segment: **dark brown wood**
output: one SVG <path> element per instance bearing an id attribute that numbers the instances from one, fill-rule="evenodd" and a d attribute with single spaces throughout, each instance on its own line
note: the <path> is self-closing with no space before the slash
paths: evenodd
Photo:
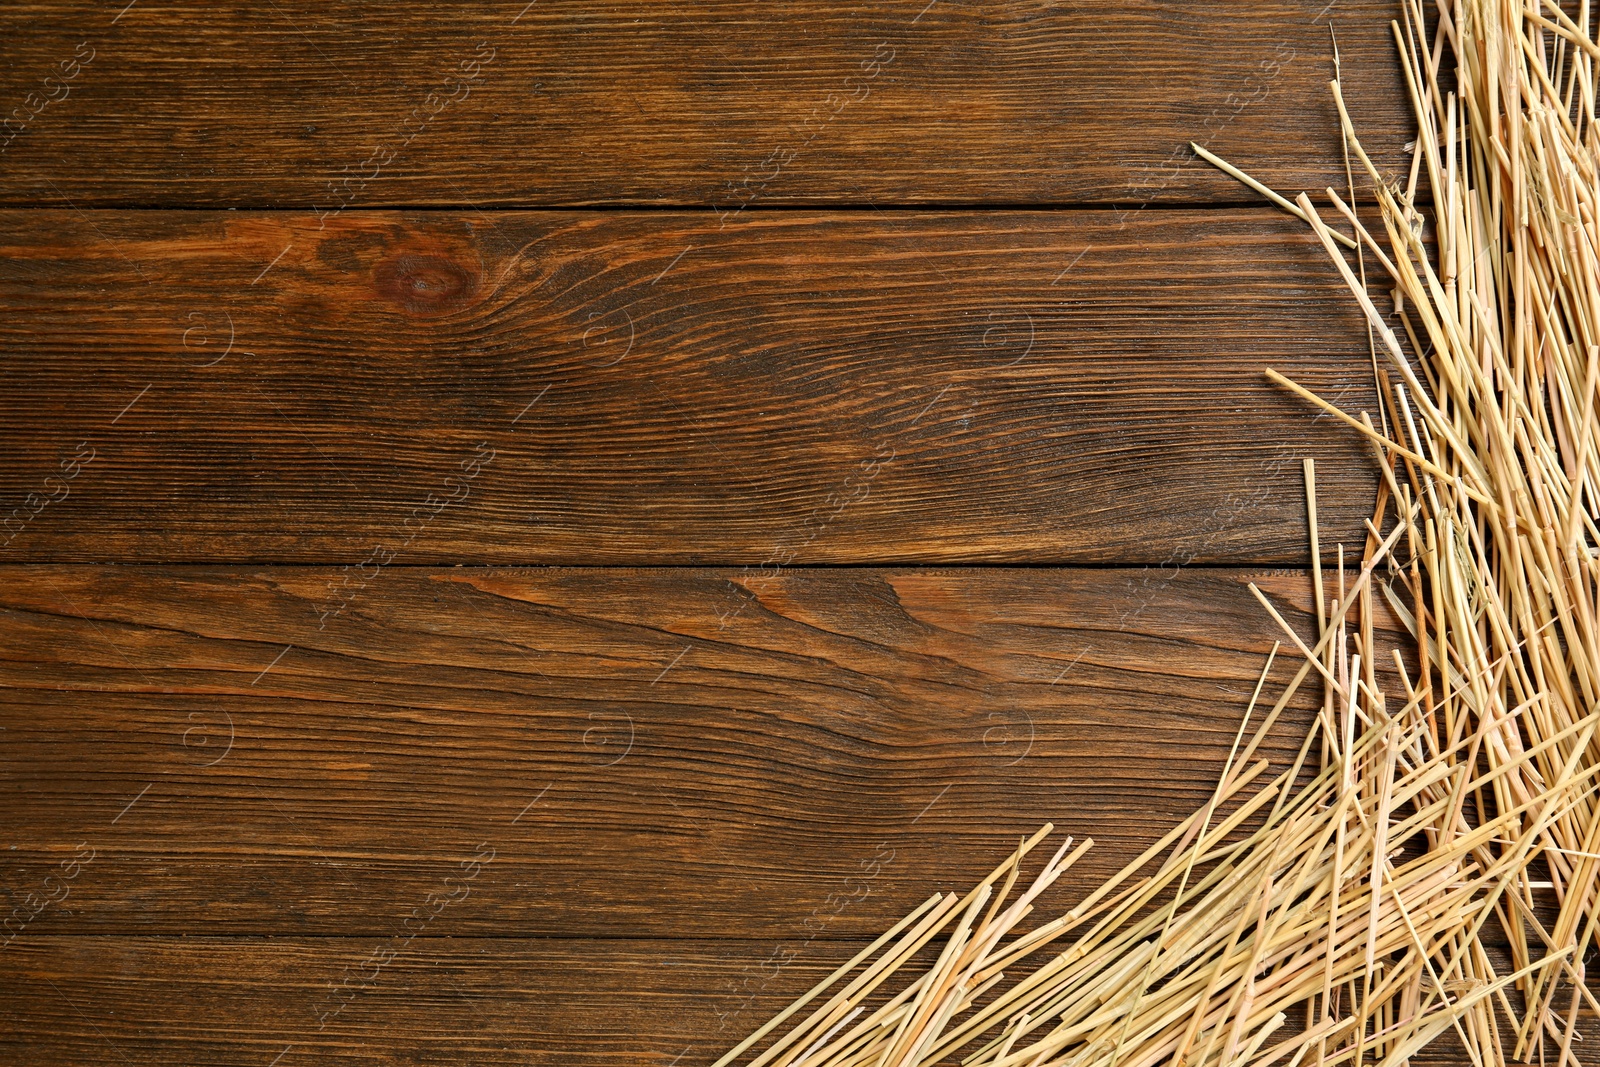
<path id="1" fill-rule="evenodd" d="M 254 1067 L 324 1064 L 497 1065 L 705 1067 L 722 1051 L 848 958 L 857 945 L 816 942 L 780 967 L 769 957 L 796 949 L 792 944 L 731 941 L 593 941 L 426 938 L 406 944 L 384 935 L 370 938 L 271 939 L 21 938 L 0 955 L 0 1059 L 16 1064 L 197 1064 Z M 394 959 L 375 965 L 368 956 L 394 950 Z"/>
<path id="2" fill-rule="evenodd" d="M 1413 132 L 1387 26 L 1397 7 L 1381 0 L 1282 0 L 1244 4 L 1016 0 L 980 5 L 904 0 L 849 9 L 820 1 L 597 5 L 576 0 L 508 0 L 443 8 L 357 2 L 331 9 L 312 0 L 177 6 L 149 1 L 78 3 L 12 2 L 0 9 L 7 64 L 0 74 L 1 203 L 94 206 L 287 206 L 305 209 L 423 205 L 678 204 L 732 211 L 743 205 L 830 203 L 1142 204 L 1249 201 L 1237 184 L 1194 160 L 1186 144 L 1196 139 L 1289 193 L 1345 182 L 1329 90 L 1333 23 L 1364 138 L 1394 167 Z"/>
<path id="3" fill-rule="evenodd" d="M 295 1067 L 316 1063 L 379 1064 L 704 1067 L 860 949 L 855 942 L 419 938 L 408 944 L 387 932 L 372 938 L 249 938 L 24 937 L 0 955 L 0 1057 L 28 1064 L 214 1064 Z M 1464 1065 L 1466 1060 L 1449 1036 L 1412 1062 Z M 1579 1023 L 1586 1047 L 1600 1039 L 1600 1027 L 1587 1015 Z"/>
<path id="4" fill-rule="evenodd" d="M 1044 820 L 1099 843 L 1064 885 L 1094 886 L 1208 797 L 1275 633 L 1245 585 L 1254 578 L 1303 624 L 1308 582 L 1300 572 L 1015 569 L 802 571 L 769 578 L 741 571 L 384 569 L 320 630 L 333 570 L 41 567 L 8 569 L 0 586 L 0 803 L 7 812 L 0 875 L 14 901 L 37 888 L 82 843 L 95 852 L 66 898 L 31 921 L 30 932 L 374 934 L 399 921 L 476 855 L 491 854 L 471 892 L 430 934 L 794 936 L 806 919 L 815 937 L 873 936 L 935 888 L 974 879 Z M 1279 762 L 1298 745 L 1307 721 L 1302 700 L 1264 751 Z"/>
<path id="5" fill-rule="evenodd" d="M 404 563 L 626 564 L 631 563 L 1302 563 L 1307 553 L 1300 458 L 1319 460 L 1326 548 L 1360 537 L 1376 475 L 1356 436 L 1264 380 L 1270 364 L 1352 408 L 1371 407 L 1372 374 L 1363 323 L 1337 275 L 1299 223 L 1271 209 L 1146 213 L 761 213 L 722 228 L 706 213 L 348 213 L 319 226 L 306 214 L 0 212 L 0 343 L 10 355 L 0 396 L 0 558 L 11 561 L 77 560 L 361 563 L 371 555 Z"/>
<path id="6" fill-rule="evenodd" d="M 1052 894 L 1064 906 L 1206 800 L 1275 630 L 1245 588 L 1254 579 L 1304 628 L 1308 593 L 1306 551 L 1299 459 L 1318 459 L 1325 547 L 1360 539 L 1374 478 L 1358 442 L 1261 380 L 1268 364 L 1355 408 L 1371 404 L 1365 331 L 1340 282 L 1298 226 L 1189 153 L 1193 138 L 1289 194 L 1345 183 L 1327 82 L 1336 23 L 1348 98 L 1383 167 L 1400 173 L 1411 129 L 1388 35 L 1389 1 L 944 3 L 594 5 L 565 0 L 460 5 L 17 2 L 0 13 L 0 510 L 0 1064 L 571 1064 L 700 1067 L 935 889 L 962 889 L 1046 818 L 1098 845 Z M 1263 749 L 1279 766 L 1304 734 L 1308 692 Z M 1098 569 L 883 565 L 1104 564 Z"/>

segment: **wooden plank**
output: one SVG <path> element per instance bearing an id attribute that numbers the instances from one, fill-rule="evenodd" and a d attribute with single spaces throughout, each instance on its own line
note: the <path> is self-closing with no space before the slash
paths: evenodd
<path id="1" fill-rule="evenodd" d="M 284 940 L 27 937 L 0 955 L 0 1001 L 7 1024 L 0 1036 L 0 1057 L 41 1067 L 51 1064 L 219 1064 L 288 1067 L 318 1064 L 631 1065 L 658 1067 L 702 1067 L 791 998 L 825 975 L 824 966 L 848 959 L 849 946 L 819 945 L 774 975 L 753 977 L 762 987 L 752 995 L 727 989 L 747 979 L 741 971 L 773 948 L 746 942 L 426 940 L 414 941 L 381 966 L 363 963 L 370 952 L 400 948 L 388 938 Z"/>
<path id="2" fill-rule="evenodd" d="M 0 955 L 0 1008 L 9 1023 L 0 1036 L 0 1053 L 35 1066 L 90 1063 L 276 1065 L 334 1064 L 615 1065 L 704 1067 L 863 946 L 853 942 L 763 942 L 631 939 L 590 941 L 451 938 L 253 938 L 27 937 Z M 1412 1062 L 1462 1066 L 1468 1061 L 1448 1036 Z M 1578 1024 L 1586 1045 L 1600 1038 L 1600 1027 L 1587 1015 Z"/>
<path id="3" fill-rule="evenodd" d="M 66 899 L 40 912 L 29 932 L 368 934 L 388 928 L 482 854 L 474 890 L 430 934 L 788 936 L 871 936 L 936 887 L 974 879 L 1044 820 L 1099 843 L 1064 885 L 1095 885 L 1209 797 L 1274 634 L 1245 585 L 1253 577 L 1303 625 L 1309 584 L 1301 572 L 1004 569 L 796 571 L 768 579 L 735 571 L 387 569 L 319 630 L 334 573 L 321 569 L 10 567 L 0 588 L 0 804 L 6 812 L 0 876 L 15 901 L 34 891 L 81 845 L 94 853 Z M 1262 751 L 1282 766 L 1309 721 L 1303 700 Z M 1271 694 L 1293 671 L 1281 660 Z"/>
<path id="4" fill-rule="evenodd" d="M 722 228 L 706 213 L 348 213 L 320 227 L 312 216 L 223 212 L 0 213 L 0 444 L 5 558 L 12 561 L 339 562 L 602 564 L 1054 562 L 1300 564 L 1306 552 L 1299 459 L 1317 457 L 1325 490 L 1325 546 L 1358 538 L 1376 475 L 1355 435 L 1269 384 L 1261 371 L 1272 364 L 1350 406 L 1372 407 L 1372 375 L 1364 323 L 1322 250 L 1286 215 L 1260 209 L 1147 213 L 760 213 Z"/>
<path id="5" fill-rule="evenodd" d="M 598 6 L 575 0 L 504 0 L 437 10 L 355 1 L 332 13 L 312 0 L 178 6 L 151 1 L 112 4 L 8 3 L 0 13 L 0 38 L 9 42 L 0 95 L 10 126 L 1 128 L 0 203 L 96 206 L 282 206 L 313 210 L 409 205 L 675 204 L 734 211 L 750 204 L 857 203 L 1176 203 L 1245 201 L 1236 184 L 1194 160 L 1186 145 L 1196 139 L 1289 192 L 1345 182 L 1329 90 L 1334 21 L 1358 121 L 1391 170 L 1404 166 L 1397 148 L 1413 136 L 1388 27 L 1396 9 L 1378 0 L 1281 0 L 1244 6 L 1134 0 L 1114 6 L 1022 0 L 984 6 L 905 0 L 848 11 L 819 0 Z"/>

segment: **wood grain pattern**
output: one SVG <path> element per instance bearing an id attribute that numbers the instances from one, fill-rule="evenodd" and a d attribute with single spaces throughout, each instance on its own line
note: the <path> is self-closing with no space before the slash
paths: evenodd
<path id="1" fill-rule="evenodd" d="M 29 567 L 9 570 L 0 586 L 0 804 L 7 811 L 0 870 L 14 903 L 37 889 L 82 842 L 95 852 L 65 900 L 42 911 L 26 932 L 375 934 L 396 924 L 482 850 L 491 854 L 470 895 L 427 932 L 454 935 L 872 937 L 937 886 L 974 879 L 1044 820 L 1099 843 L 1063 885 L 1095 885 L 1208 797 L 1275 634 L 1245 586 L 1254 577 L 1303 625 L 1309 584 L 1300 572 L 1003 569 L 798 571 L 769 579 L 736 571 L 387 569 L 320 630 L 332 572 L 320 569 Z M 1263 752 L 1280 762 L 1298 744 L 1307 721 L 1303 702 Z"/>
<path id="2" fill-rule="evenodd" d="M 1246 5 L 1060 0 L 610 4 L 514 0 L 455 5 L 19 0 L 0 12 L 0 776 L 0 1064 L 556 1064 L 700 1067 L 933 890 L 967 885 L 1045 818 L 1098 844 L 1052 895 L 1065 904 L 1205 801 L 1275 631 L 1245 587 L 1254 579 L 1304 628 L 1309 596 L 1306 555 L 1299 459 L 1318 460 L 1325 547 L 1360 539 L 1374 478 L 1359 443 L 1262 381 L 1269 364 L 1356 408 L 1371 403 L 1362 320 L 1311 240 L 1186 148 L 1195 139 L 1287 193 L 1345 184 L 1327 83 L 1336 24 L 1348 99 L 1382 167 L 1402 173 L 1411 132 L 1382 0 L 1274 0 Z M 1310 714 L 1301 700 L 1264 749 L 1280 766 Z"/>
<path id="3" fill-rule="evenodd" d="M 846 943 L 817 944 L 783 968 L 761 961 L 784 947 L 753 942 L 430 939 L 413 943 L 380 969 L 365 962 L 370 953 L 391 947 L 387 939 L 29 938 L 14 942 L 0 958 L 0 1058 L 18 1063 L 239 1065 L 297 1067 L 313 1064 L 503 1065 L 702 1067 L 769 1015 L 847 958 L 856 946 Z"/>
<path id="4" fill-rule="evenodd" d="M 1300 458 L 1317 458 L 1324 489 L 1324 546 L 1360 538 L 1376 474 L 1356 436 L 1263 379 L 1270 364 L 1351 407 L 1371 407 L 1372 371 L 1360 315 L 1322 251 L 1294 219 L 1263 209 L 1115 215 L 1107 212 L 874 214 L 766 212 L 722 228 L 706 213 L 348 213 L 319 226 L 309 215 L 188 212 L 0 213 L 0 349 L 7 354 L 0 400 L 0 535 L 6 560 L 359 563 L 374 551 L 407 563 L 598 564 L 1025 563 L 1303 563 L 1306 550 Z"/>
<path id="5" fill-rule="evenodd" d="M 10 1023 L 0 1035 L 0 1052 L 33 1057 L 30 1062 L 235 1064 L 260 1067 L 282 1054 L 278 1067 L 310 1064 L 573 1064 L 701 1067 L 864 946 L 852 942 L 780 943 L 725 940 L 553 940 L 430 938 L 401 946 L 390 938 L 249 939 L 28 937 L 13 943 L 0 958 L 0 1016 Z M 381 965 L 368 959 L 387 950 L 397 954 Z"/>
<path id="6" fill-rule="evenodd" d="M 18 1062 L 236 1065 L 294 1067 L 315 1063 L 350 1065 L 629 1065 L 633 1067 L 703 1067 L 864 945 L 851 942 L 644 940 L 597 941 L 431 938 L 401 948 L 390 939 L 176 939 L 29 936 L 7 949 L 0 972 L 0 1052 Z M 1449 1037 L 1411 1062 L 1461 1065 L 1465 1060 Z M 1586 1046 L 1600 1039 L 1600 1027 L 1587 1015 L 1578 1026 Z M 381 966 L 368 962 L 386 951 L 397 953 Z"/>
<path id="7" fill-rule="evenodd" d="M 1396 8 L 1378 0 L 1283 0 L 1245 5 L 1140 1 L 1111 5 L 1020 0 L 976 5 L 907 0 L 850 9 L 820 0 L 597 5 L 576 0 L 512 1 L 417 8 L 362 0 L 331 10 L 311 0 L 181 6 L 144 0 L 127 5 L 23 0 L 0 9 L 8 60 L 0 77 L 0 203 L 94 206 L 368 207 L 422 205 L 672 204 L 734 210 L 744 205 L 838 203 L 1140 204 L 1249 201 L 1233 181 L 1194 161 L 1186 144 L 1198 139 L 1286 192 L 1344 184 L 1336 121 L 1326 85 L 1332 73 L 1332 22 L 1366 143 L 1385 146 L 1384 164 L 1399 168 L 1398 148 L 1413 134 L 1387 28 Z"/>

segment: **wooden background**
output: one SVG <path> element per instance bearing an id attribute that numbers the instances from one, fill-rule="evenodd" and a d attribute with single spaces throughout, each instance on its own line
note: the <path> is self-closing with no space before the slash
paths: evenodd
<path id="1" fill-rule="evenodd" d="M 936 888 L 962 888 L 1044 820 L 1100 843 L 1056 893 L 1063 906 L 1204 800 L 1275 632 L 1244 586 L 1257 580 L 1303 624 L 1310 605 L 1300 459 L 1317 459 L 1328 561 L 1371 511 L 1372 467 L 1356 441 L 1264 382 L 1269 364 L 1355 409 L 1372 403 L 1366 334 L 1336 275 L 1300 228 L 1191 156 L 1193 138 L 1288 193 L 1345 184 L 1327 85 L 1335 29 L 1358 123 L 1394 169 L 1410 135 L 1382 2 L 1001 1 L 583 3 L 547 0 L 431 5 L 62 0 L 0 7 L 0 373 L 0 900 L 11 916 L 0 955 L 0 1062 L 19 1064 L 704 1064 Z M 1304 727 L 1302 707 L 1268 748 L 1279 755 Z"/>

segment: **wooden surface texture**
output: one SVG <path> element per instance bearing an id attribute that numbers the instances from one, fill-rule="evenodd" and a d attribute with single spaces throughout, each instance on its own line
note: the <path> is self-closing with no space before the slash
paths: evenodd
<path id="1" fill-rule="evenodd" d="M 1100 843 L 1064 884 L 1081 895 L 1209 797 L 1276 632 L 1247 589 L 1253 579 L 1306 627 L 1302 572 L 1002 569 L 733 571 L 393 569 L 357 593 L 329 570 L 67 567 L 13 569 L 0 598 L 0 682 L 7 690 L 0 775 L 15 841 L 0 857 L 9 883 L 40 883 L 82 841 L 97 851 L 77 891 L 29 926 L 30 932 L 373 934 L 482 847 L 496 856 L 448 920 L 451 935 L 779 937 L 850 888 L 851 906 L 829 916 L 825 936 L 873 936 L 930 893 L 979 879 L 1016 840 L 1047 820 Z M 1311 714 L 1303 699 L 1262 753 L 1286 766 Z M 876 856 L 881 885 L 856 884 L 861 865 Z M 1286 657 L 1272 686 L 1293 674 Z"/>
<path id="2" fill-rule="evenodd" d="M 402 949 L 403 936 L 389 931 L 367 938 L 33 937 L 7 963 L 52 992 L 17 1006 L 21 1028 L 0 1042 L 19 1061 L 150 1065 L 172 1063 L 320 1063 L 368 1067 L 397 1063 L 449 1067 L 464 1063 L 494 1067 L 665 1067 L 669 1064 L 706 1063 L 866 946 L 857 941 L 650 939 L 569 940 L 459 937 L 417 939 Z M 1455 1064 L 1445 1048 L 1412 1059 L 1419 1067 Z M 1600 1040 L 1600 1029 L 1587 1017 L 1579 1026 L 1579 1039 Z"/>
<path id="3" fill-rule="evenodd" d="M 50 206 L 275 206 L 332 212 L 387 206 L 684 205 L 714 217 L 783 204 L 1116 204 L 1133 211 L 1145 204 L 1253 201 L 1233 181 L 1196 162 L 1185 145 L 1197 139 L 1280 187 L 1317 189 L 1344 179 L 1326 83 L 1332 75 L 1330 25 L 1337 30 L 1358 120 L 1394 166 L 1411 131 L 1387 23 L 1398 11 L 1380 0 L 1279 0 L 1246 4 L 1008 0 L 983 5 L 904 0 L 852 7 L 815 0 L 600 4 L 578 0 L 502 0 L 423 7 L 362 0 L 333 7 L 313 0 L 192 4 L 141 0 L 130 5 L 23 1 L 0 8 L 0 40 L 10 41 L 0 97 L 23 108 L 0 164 L 0 200 Z"/>
<path id="4" fill-rule="evenodd" d="M 1322 464 L 1328 546 L 1360 536 L 1376 473 L 1355 436 L 1264 379 L 1270 365 L 1353 407 L 1373 406 L 1371 361 L 1360 317 L 1315 241 L 1269 208 L 1114 215 L 1110 212 L 754 213 L 722 229 L 704 213 L 359 213 L 327 222 L 293 212 L 0 212 L 0 334 L 16 369 L 0 403 L 10 461 L 0 469 L 0 500 L 25 503 L 0 520 L 3 561 L 359 563 L 380 541 L 402 563 L 598 564 L 1027 563 L 1303 563 L 1307 552 L 1300 457 Z"/>
<path id="5" fill-rule="evenodd" d="M 1336 37 L 1355 117 L 1387 175 L 1404 174 L 1411 131 L 1387 23 L 1397 9 L 1376 0 L 1096 4 L 1075 0 L 599 4 L 546 0 L 443 5 L 26 1 L 0 7 L 0 907 L 0 1063 L 23 1065 L 557 1064 L 701 1067 L 935 889 L 962 889 L 1044 820 L 1098 844 L 1053 895 L 1063 908 L 1207 798 L 1277 630 L 1246 588 L 1257 581 L 1304 631 L 1311 611 L 1301 458 L 1317 460 L 1325 562 L 1357 553 L 1375 476 L 1361 443 L 1263 379 L 1271 365 L 1355 409 L 1372 404 L 1365 327 L 1319 248 L 1292 222 L 1192 155 L 1197 140 L 1287 193 L 1346 185 L 1328 86 Z M 1299 699 L 1263 749 L 1281 764 L 1312 713 Z"/>

